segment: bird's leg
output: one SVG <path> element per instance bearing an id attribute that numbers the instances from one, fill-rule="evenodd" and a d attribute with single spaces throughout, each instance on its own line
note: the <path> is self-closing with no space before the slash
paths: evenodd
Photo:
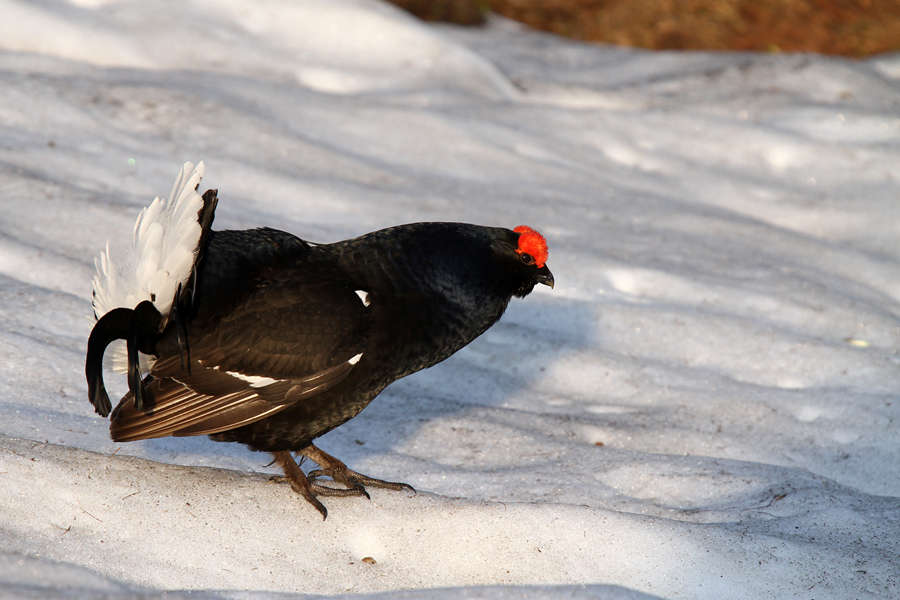
<path id="1" fill-rule="evenodd" d="M 289 452 L 287 451 L 272 452 L 274 459 L 282 468 L 285 474 L 284 480 L 291 484 L 293 490 L 301 495 L 321 513 L 324 519 L 327 518 L 327 510 L 323 504 L 319 502 L 308 479 Z"/>
<path id="2" fill-rule="evenodd" d="M 369 498 L 365 485 L 396 490 L 415 490 L 407 484 L 384 481 L 366 476 L 348 469 L 344 463 L 310 444 L 297 453 L 317 463 L 322 468 L 310 472 L 308 476 L 301 470 L 291 453 L 287 451 L 272 452 L 274 459 L 281 467 L 284 472 L 284 477 L 272 477 L 273 480 L 287 482 L 291 484 L 293 490 L 301 495 L 327 519 L 327 510 L 316 496 L 364 496 Z M 347 486 L 345 490 L 315 483 L 317 479 L 323 476 L 331 477 L 334 481 Z"/>
<path id="3" fill-rule="evenodd" d="M 272 452 L 274 459 L 283 469 L 285 476 L 281 478 L 277 476 L 270 478 L 275 481 L 290 483 L 293 490 L 301 495 L 309 502 L 323 515 L 323 519 L 327 517 L 327 509 L 317 498 L 317 496 L 335 496 L 339 497 L 350 496 L 369 496 L 361 485 L 350 486 L 350 489 L 338 489 L 314 483 L 314 478 L 309 478 L 305 475 L 289 452 L 285 451 Z"/>
<path id="4" fill-rule="evenodd" d="M 316 479 L 324 475 L 330 477 L 336 482 L 346 485 L 349 489 L 344 491 L 357 491 L 368 498 L 369 496 L 364 486 L 369 486 L 389 489 L 398 491 L 405 490 L 416 491 L 409 484 L 390 482 L 369 477 L 351 470 L 340 460 L 326 453 L 312 444 L 308 445 L 298 452 L 313 461 L 321 467 L 321 469 L 311 471 L 308 476 L 312 485 L 316 488 L 335 489 L 315 484 Z"/>

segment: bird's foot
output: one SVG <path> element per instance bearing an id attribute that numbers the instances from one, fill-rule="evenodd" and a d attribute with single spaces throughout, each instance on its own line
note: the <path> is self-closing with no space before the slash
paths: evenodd
<path id="1" fill-rule="evenodd" d="M 316 462 L 322 468 L 311 471 L 307 476 L 301 469 L 289 451 L 272 452 L 274 459 L 273 463 L 278 463 L 284 471 L 284 476 L 273 476 L 269 480 L 289 483 L 294 491 L 300 494 L 322 514 L 323 518 L 327 518 L 327 508 L 316 498 L 320 496 L 333 497 L 362 496 L 370 498 L 365 486 L 369 486 L 397 490 L 409 490 L 415 493 L 414 488 L 408 484 L 385 481 L 366 476 L 351 470 L 341 461 L 331 456 L 311 444 L 298 452 L 299 454 Z M 320 477 L 330 477 L 333 481 L 347 487 L 341 488 L 328 486 L 317 482 Z"/>
<path id="2" fill-rule="evenodd" d="M 294 491 L 300 494 L 322 514 L 323 520 L 327 518 L 327 510 L 323 504 L 316 498 L 317 491 L 311 484 L 306 476 L 299 467 L 290 452 L 284 451 L 272 453 L 276 462 L 281 466 L 285 474 L 283 477 L 279 476 L 274 476 L 269 479 L 273 481 L 289 483 Z"/>
<path id="3" fill-rule="evenodd" d="M 368 499 L 369 495 L 365 490 L 365 486 L 375 487 L 389 489 L 397 491 L 408 490 L 415 492 L 414 488 L 408 484 L 395 482 L 391 482 L 370 477 L 351 470 L 345 467 L 343 469 L 333 470 L 318 469 L 312 471 L 307 475 L 311 483 L 315 485 L 315 481 L 319 478 L 325 476 L 329 477 L 336 482 L 348 486 L 348 488 L 361 490 L 360 495 L 365 495 Z"/>
<path id="4" fill-rule="evenodd" d="M 330 490 L 338 491 L 338 489 L 324 486 L 315 483 L 317 479 L 328 476 L 337 483 L 347 486 L 347 490 L 339 490 L 351 493 L 337 495 L 363 495 L 369 499 L 365 486 L 389 489 L 397 491 L 406 490 L 415 491 L 413 487 L 405 483 L 391 482 L 370 477 L 351 470 L 341 461 L 311 444 L 299 452 L 317 464 L 322 468 L 311 471 L 308 475 L 309 481 L 316 486 Z"/>

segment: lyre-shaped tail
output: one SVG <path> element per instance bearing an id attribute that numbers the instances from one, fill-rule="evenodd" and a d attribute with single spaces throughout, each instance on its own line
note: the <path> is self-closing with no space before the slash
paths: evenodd
<path id="1" fill-rule="evenodd" d="M 175 320 L 182 346 L 187 348 L 186 327 L 193 305 L 197 269 L 213 222 L 217 200 L 216 190 L 210 190 L 201 196 L 197 190 L 205 168 L 201 161 L 196 167 L 191 163 L 185 163 L 174 183 L 168 199 L 158 197 L 139 214 L 135 224 L 131 245 L 119 260 L 113 260 L 109 245 L 96 262 L 97 272 L 93 282 L 93 305 L 96 322 L 89 339 L 85 370 L 89 389 L 89 397 L 97 412 L 104 416 L 109 415 L 111 404 L 103 381 L 102 362 L 106 347 L 115 340 L 124 339 L 127 343 L 127 366 L 129 386 L 140 406 L 142 395 L 140 353 L 150 353 L 170 322 Z"/>

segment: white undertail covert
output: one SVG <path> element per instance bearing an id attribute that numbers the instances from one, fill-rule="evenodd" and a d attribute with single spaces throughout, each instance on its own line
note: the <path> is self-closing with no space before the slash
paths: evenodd
<path id="1" fill-rule="evenodd" d="M 156 197 L 150 205 L 141 210 L 136 220 L 131 244 L 120 251 L 121 256 L 113 258 L 108 241 L 105 249 L 95 261 L 97 272 L 93 280 L 92 302 L 95 320 L 117 307 L 134 308 L 142 301 L 150 300 L 163 317 L 164 323 L 168 321 L 179 286 L 185 286 L 190 278 L 198 251 L 202 229 L 197 217 L 204 202 L 197 189 L 206 169 L 202 161 L 195 166 L 190 161 L 184 164 L 174 182 L 168 198 Z M 127 373 L 127 354 L 124 342 L 117 342 L 112 345 L 112 366 L 115 372 Z M 140 354 L 141 369 L 147 370 L 154 361 L 151 357 Z"/>
<path id="2" fill-rule="evenodd" d="M 95 263 L 97 271 L 93 281 L 93 307 L 96 320 L 116 307 L 133 308 L 143 301 L 150 300 L 167 321 L 179 286 L 187 284 L 194 266 L 202 231 L 197 216 L 204 202 L 197 189 L 205 170 L 203 161 L 195 165 L 187 161 L 183 166 L 174 183 L 168 199 L 158 197 L 138 215 L 134 228 L 132 243 L 115 260 L 111 255 L 109 242 Z"/>

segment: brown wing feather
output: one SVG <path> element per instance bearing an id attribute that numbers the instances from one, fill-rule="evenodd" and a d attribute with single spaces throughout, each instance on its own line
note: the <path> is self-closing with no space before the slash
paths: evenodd
<path id="1" fill-rule="evenodd" d="M 204 382 L 219 380 L 216 384 L 206 386 L 212 393 L 199 392 L 172 378 L 154 379 L 147 385 L 148 395 L 153 399 L 151 408 L 141 411 L 136 409 L 130 391 L 111 414 L 111 435 L 114 440 L 121 442 L 170 436 L 208 435 L 250 424 L 274 414 L 301 400 L 321 393 L 340 383 L 351 372 L 354 362 L 345 362 L 302 379 L 281 380 L 254 388 L 252 383 L 223 371 L 196 366 L 202 374 L 191 378 Z"/>

